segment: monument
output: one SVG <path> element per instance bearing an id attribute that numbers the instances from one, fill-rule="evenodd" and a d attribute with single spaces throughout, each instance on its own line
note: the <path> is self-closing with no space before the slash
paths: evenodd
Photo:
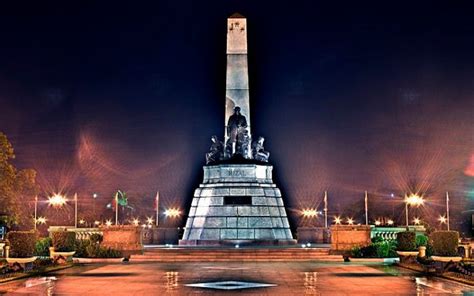
<path id="1" fill-rule="evenodd" d="M 287 245 L 296 243 L 291 233 L 286 212 L 280 191 L 272 181 L 272 167 L 268 162 L 270 153 L 264 149 L 264 138 L 260 137 L 252 142 L 250 114 L 247 49 L 247 25 L 246 18 L 237 13 L 227 19 L 227 61 L 224 141 L 220 141 L 217 136 L 212 136 L 210 150 L 206 155 L 206 164 L 204 168 L 204 180 L 195 191 L 182 239 L 179 245 L 219 245 L 234 244 Z"/>

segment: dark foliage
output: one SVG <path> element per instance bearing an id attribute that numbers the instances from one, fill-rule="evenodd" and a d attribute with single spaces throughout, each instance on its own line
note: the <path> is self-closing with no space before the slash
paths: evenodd
<path id="1" fill-rule="evenodd" d="M 76 239 L 75 238 L 76 234 L 74 232 L 60 231 L 54 231 L 56 232 L 52 232 L 52 242 L 53 246 L 55 249 L 55 251 L 62 252 L 67 252 L 74 251 L 75 249 L 75 243 Z"/>
<path id="2" fill-rule="evenodd" d="M 457 256 L 457 250 L 459 239 L 459 233 L 456 231 L 436 231 L 430 234 L 430 238 L 432 242 L 433 248 L 433 255 L 438 256 Z"/>
<path id="3" fill-rule="evenodd" d="M 49 247 L 53 246 L 52 245 L 52 239 L 49 237 L 44 237 L 46 238 L 41 238 L 36 241 L 35 246 L 35 256 L 49 256 Z"/>
<path id="4" fill-rule="evenodd" d="M 397 233 L 397 250 L 402 251 L 415 251 L 417 250 L 416 241 L 416 233 L 412 231 L 405 231 Z"/>
<path id="5" fill-rule="evenodd" d="M 38 235 L 36 231 L 11 231 L 6 235 L 10 245 L 10 257 L 17 258 L 26 258 L 34 256 L 35 250 L 35 246 Z"/>

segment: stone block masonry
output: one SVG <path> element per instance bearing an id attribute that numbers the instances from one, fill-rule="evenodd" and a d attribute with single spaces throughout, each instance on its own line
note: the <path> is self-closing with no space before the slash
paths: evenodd
<path id="1" fill-rule="evenodd" d="M 280 191 L 272 181 L 272 166 L 268 165 L 246 164 L 221 164 L 204 167 L 204 181 L 195 191 L 184 233 L 179 245 L 212 245 L 254 243 L 271 245 L 276 244 L 295 244 L 291 233 L 286 212 Z"/>

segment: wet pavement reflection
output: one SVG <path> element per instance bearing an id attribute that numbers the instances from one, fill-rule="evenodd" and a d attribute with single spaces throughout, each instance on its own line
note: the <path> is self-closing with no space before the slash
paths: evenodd
<path id="1" fill-rule="evenodd" d="M 29 278 L 0 285 L 0 293 L 10 295 L 28 294 L 33 295 L 147 295 L 153 294 L 178 295 L 298 295 L 474 295 L 474 287 L 439 278 L 430 278 L 418 273 L 392 266 L 376 264 L 296 262 L 262 263 L 250 263 L 228 262 L 226 263 L 186 263 L 166 264 L 162 263 L 83 265 L 49 274 L 44 277 Z"/>

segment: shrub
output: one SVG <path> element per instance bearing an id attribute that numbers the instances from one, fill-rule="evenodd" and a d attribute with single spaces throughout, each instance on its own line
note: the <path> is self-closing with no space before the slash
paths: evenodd
<path id="1" fill-rule="evenodd" d="M 75 256 L 83 258 L 121 258 L 122 256 L 121 252 L 117 250 L 109 248 L 101 247 L 100 244 L 89 239 L 90 240 L 76 240 L 76 252 Z"/>
<path id="2" fill-rule="evenodd" d="M 419 248 L 421 246 L 425 246 L 425 248 L 428 244 L 428 237 L 425 235 L 416 235 L 416 247 Z"/>
<path id="3" fill-rule="evenodd" d="M 457 250 L 459 238 L 459 233 L 456 231 L 436 231 L 430 234 L 430 238 L 432 242 L 433 248 L 433 255 L 440 256 L 457 256 Z"/>
<path id="4" fill-rule="evenodd" d="M 375 244 L 377 257 L 380 258 L 390 258 L 395 257 L 397 256 L 396 251 L 396 243 L 393 241 L 383 241 Z"/>
<path id="5" fill-rule="evenodd" d="M 99 250 L 99 256 L 97 257 L 104 258 L 120 258 L 122 257 L 122 253 L 119 251 L 114 249 L 108 248 L 104 248 L 100 247 Z"/>
<path id="6" fill-rule="evenodd" d="M 10 257 L 17 258 L 25 258 L 34 256 L 35 250 L 35 245 L 38 235 L 36 231 L 12 231 L 8 232 L 7 236 L 10 246 Z"/>
<path id="7" fill-rule="evenodd" d="M 375 243 L 379 243 L 384 241 L 385 240 L 381 237 L 380 236 L 376 237 L 373 237 L 371 240 L 371 242 L 375 244 Z"/>
<path id="8" fill-rule="evenodd" d="M 87 248 L 91 243 L 91 241 L 89 240 L 76 240 L 75 245 L 75 249 L 76 251 L 75 256 L 78 257 L 84 258 L 88 257 L 87 254 Z"/>
<path id="9" fill-rule="evenodd" d="M 416 233 L 411 231 L 405 231 L 397 233 L 397 245 L 398 245 L 397 249 L 400 251 L 415 251 L 417 250 L 416 245 Z"/>
<path id="10" fill-rule="evenodd" d="M 94 233 L 90 235 L 89 239 L 91 243 L 98 243 L 100 244 L 103 240 L 103 236 L 101 234 L 97 233 Z"/>
<path id="11" fill-rule="evenodd" d="M 55 231 L 57 232 L 52 232 L 52 242 L 53 246 L 55 249 L 55 251 L 62 252 L 67 252 L 74 251 L 75 247 L 75 233 L 73 232 L 61 231 Z"/>
<path id="12" fill-rule="evenodd" d="M 364 257 L 363 256 L 363 255 L 361 251 L 361 248 L 358 246 L 354 246 L 351 250 L 351 257 L 358 258 Z"/>
<path id="13" fill-rule="evenodd" d="M 41 238 L 35 242 L 35 256 L 49 256 L 49 247 L 53 246 L 52 245 L 52 239 L 49 237 L 44 237 L 46 238 Z"/>
<path id="14" fill-rule="evenodd" d="M 34 261 L 34 265 L 35 269 L 37 269 L 50 266 L 54 264 L 54 263 L 53 259 L 49 258 L 39 258 Z"/>

